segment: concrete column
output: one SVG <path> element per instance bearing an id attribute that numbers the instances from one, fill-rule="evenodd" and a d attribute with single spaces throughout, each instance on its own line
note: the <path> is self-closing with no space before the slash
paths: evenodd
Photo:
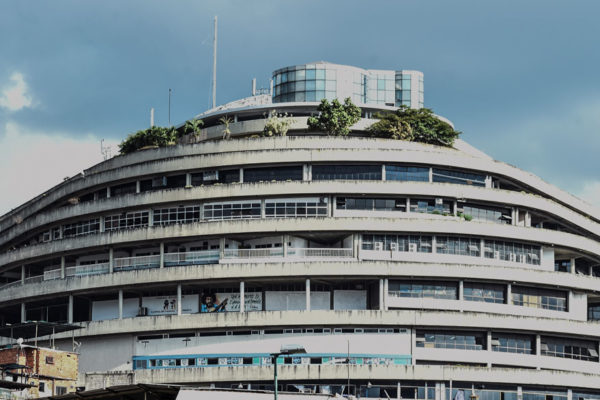
<path id="1" fill-rule="evenodd" d="M 531 215 L 529 211 L 526 211 L 525 213 L 524 226 L 529 227 L 531 227 Z"/>
<path id="2" fill-rule="evenodd" d="M 240 183 L 243 183 L 244 181 L 244 169 L 242 168 L 240 168 L 239 174 L 240 178 L 239 179 Z"/>
<path id="3" fill-rule="evenodd" d="M 309 311 L 311 310 L 311 302 L 310 295 L 311 291 L 310 284 L 310 279 L 306 279 L 305 287 L 306 297 L 306 310 Z"/>
<path id="4" fill-rule="evenodd" d="M 140 193 L 141 191 L 141 184 L 139 180 L 137 181 L 136 182 L 136 193 Z"/>
<path id="5" fill-rule="evenodd" d="M 266 201 L 265 199 L 261 199 L 261 218 L 266 218 Z"/>
<path id="6" fill-rule="evenodd" d="M 177 315 L 182 315 L 182 288 L 181 284 L 178 284 L 177 287 Z"/>
<path id="7" fill-rule="evenodd" d="M 73 295 L 69 295 L 68 300 L 68 323 L 71 324 L 73 323 L 73 313 L 74 303 L 74 299 Z"/>
<path id="8" fill-rule="evenodd" d="M 381 279 L 379 281 L 379 310 L 384 310 L 384 281 L 385 280 Z"/>
<path id="9" fill-rule="evenodd" d="M 359 234 L 355 233 L 352 236 L 352 254 L 353 258 L 358 258 L 359 254 Z"/>
<path id="10" fill-rule="evenodd" d="M 382 164 L 382 181 L 386 181 L 386 171 L 385 164 Z"/>
<path id="11" fill-rule="evenodd" d="M 411 361 L 411 365 L 416 365 L 416 358 L 414 354 L 415 354 L 416 344 L 416 328 L 413 328 L 409 331 L 411 331 L 411 355 L 412 353 Z"/>
<path id="12" fill-rule="evenodd" d="M 535 348 L 537 359 L 536 365 L 537 363 L 536 369 L 538 370 L 542 369 L 540 367 L 541 361 L 540 363 L 541 351 L 541 335 L 537 334 L 535 340 L 536 340 L 535 344 Z"/>
<path id="13" fill-rule="evenodd" d="M 225 238 L 220 238 L 219 241 L 219 246 L 220 254 L 219 258 L 221 259 L 225 258 Z"/>
<path id="14" fill-rule="evenodd" d="M 288 255 L 288 247 L 289 235 L 285 234 L 283 235 L 282 236 L 282 243 L 283 253 L 283 257 L 287 257 Z"/>
<path id="15" fill-rule="evenodd" d="M 123 319 L 123 291 L 121 288 L 118 293 L 118 317 L 119 319 Z"/>
<path id="16" fill-rule="evenodd" d="M 464 299 L 464 281 L 462 280 L 459 281 L 458 294 L 458 299 L 459 301 L 463 301 Z"/>
<path id="17" fill-rule="evenodd" d="M 114 250 L 111 246 L 111 248 L 109 248 L 109 273 L 113 273 L 114 271 Z"/>
<path id="18" fill-rule="evenodd" d="M 572 400 L 573 398 L 573 396 L 572 389 L 568 389 L 567 392 L 567 400 Z"/>
<path id="19" fill-rule="evenodd" d="M 312 181 L 312 164 L 308 164 L 307 166 L 308 174 L 308 180 L 311 181 Z"/>
<path id="20" fill-rule="evenodd" d="M 303 181 L 309 181 L 308 164 L 303 164 Z"/>
<path id="21" fill-rule="evenodd" d="M 523 387 L 519 386 L 517 388 L 517 400 L 521 400 L 523 399 L 523 395 L 522 388 Z"/>
<path id="22" fill-rule="evenodd" d="M 488 330 L 487 333 L 487 339 L 486 337 L 487 343 L 487 350 L 488 352 L 492 352 L 492 332 Z M 491 368 L 492 365 L 490 361 L 487 362 L 487 367 L 490 368 Z M 491 354 L 490 355 L 491 357 Z"/>
<path id="23" fill-rule="evenodd" d="M 458 209 L 458 205 L 456 199 L 453 203 L 453 215 L 456 216 L 457 216 Z"/>
<path id="24" fill-rule="evenodd" d="M 246 282 L 242 281 L 240 283 L 240 312 L 245 312 L 245 283 Z"/>
<path id="25" fill-rule="evenodd" d="M 517 213 L 517 209 L 513 207 L 511 209 L 511 219 L 512 217 L 511 224 L 513 225 L 517 225 L 517 217 L 518 217 Z"/>
<path id="26" fill-rule="evenodd" d="M 26 322 L 26 305 L 25 303 L 21 303 L 21 322 Z"/>
<path id="27" fill-rule="evenodd" d="M 327 212 L 327 216 L 330 217 L 335 217 L 336 215 L 336 206 L 337 200 L 336 196 L 332 196 L 331 198 L 328 198 Z"/>
<path id="28" fill-rule="evenodd" d="M 435 234 L 433 237 L 432 235 L 432 254 L 438 253 L 437 252 L 437 242 Z"/>
<path id="29" fill-rule="evenodd" d="M 576 262 L 575 258 L 571 258 L 570 261 L 570 273 L 575 273 L 576 269 Z"/>
<path id="30" fill-rule="evenodd" d="M 385 278 L 384 281 L 384 298 L 383 296 L 384 302 L 384 310 L 388 310 L 387 300 L 388 296 L 388 288 L 389 283 L 387 278 Z"/>
<path id="31" fill-rule="evenodd" d="M 99 228 L 100 232 L 104 232 L 106 231 L 105 222 L 105 218 L 104 216 L 100 216 L 99 219 Z"/>
<path id="32" fill-rule="evenodd" d="M 433 182 L 433 168 L 429 168 L 429 182 Z"/>
<path id="33" fill-rule="evenodd" d="M 187 188 L 191 188 L 192 186 L 191 173 L 186 173 L 186 182 L 185 187 Z"/>
<path id="34" fill-rule="evenodd" d="M 22 265 L 21 268 L 21 284 L 24 285 L 25 283 L 26 272 L 25 269 L 25 265 Z"/>
<path id="35" fill-rule="evenodd" d="M 60 267 L 61 279 L 65 279 L 66 277 L 66 263 L 65 256 L 61 256 L 60 261 Z"/>
<path id="36" fill-rule="evenodd" d="M 410 198 L 407 198 L 406 201 L 406 212 L 409 213 L 410 211 Z"/>
<path id="37" fill-rule="evenodd" d="M 107 187 L 106 190 L 107 198 L 110 198 L 111 196 L 111 191 L 110 187 Z"/>
<path id="38" fill-rule="evenodd" d="M 153 209 L 149 209 L 148 212 L 148 226 L 150 227 L 154 226 L 154 220 Z"/>
<path id="39" fill-rule="evenodd" d="M 160 242 L 159 247 L 160 257 L 159 268 L 164 268 L 164 259 L 165 249 L 164 242 Z"/>
<path id="40" fill-rule="evenodd" d="M 509 283 L 507 286 L 506 299 L 506 303 L 507 305 L 511 305 L 513 304 L 512 299 L 512 285 Z"/>
<path id="41" fill-rule="evenodd" d="M 483 239 L 481 239 L 480 244 L 480 256 L 481 258 L 485 258 L 485 240 Z"/>

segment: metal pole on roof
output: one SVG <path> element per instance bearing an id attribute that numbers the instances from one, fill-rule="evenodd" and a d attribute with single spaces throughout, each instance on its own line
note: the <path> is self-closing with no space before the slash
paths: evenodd
<path id="1" fill-rule="evenodd" d="M 217 69 L 217 15 L 214 18 L 214 29 L 213 52 L 213 69 L 212 90 L 212 108 L 216 108 L 216 91 Z"/>

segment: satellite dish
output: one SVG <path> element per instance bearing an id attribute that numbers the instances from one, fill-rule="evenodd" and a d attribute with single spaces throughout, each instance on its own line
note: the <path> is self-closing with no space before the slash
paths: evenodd
<path id="1" fill-rule="evenodd" d="M 23 337 L 22 339 L 21 337 L 17 339 L 17 343 L 21 348 L 23 343 L 24 342 Z"/>

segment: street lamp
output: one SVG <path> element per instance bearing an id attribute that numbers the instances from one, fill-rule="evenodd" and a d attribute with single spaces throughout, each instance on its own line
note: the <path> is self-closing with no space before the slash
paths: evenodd
<path id="1" fill-rule="evenodd" d="M 274 367 L 274 400 L 278 400 L 278 385 L 277 364 L 277 360 L 280 355 L 302 354 L 306 354 L 306 351 L 303 346 L 299 345 L 292 344 L 288 345 L 282 345 L 280 351 L 277 353 L 270 353 Z"/>

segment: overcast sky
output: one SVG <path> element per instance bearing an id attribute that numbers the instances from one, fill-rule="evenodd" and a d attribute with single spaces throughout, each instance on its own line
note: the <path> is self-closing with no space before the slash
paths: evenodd
<path id="1" fill-rule="evenodd" d="M 179 123 L 205 110 L 209 105 L 212 61 L 212 19 L 219 16 L 218 104 L 249 95 L 253 76 L 257 78 L 259 87 L 266 87 L 272 71 L 280 67 L 320 60 L 375 69 L 417 69 L 425 73 L 425 105 L 453 121 L 462 138 L 495 158 L 515 165 L 600 206 L 600 23 L 600 2 L 596 0 L 408 1 L 256 1 L 125 1 L 53 1 L 1 0 L 0 11 L 0 215 L 101 159 L 100 139 L 114 145 L 131 132 L 148 127 L 150 107 L 156 108 L 156 124 L 168 124 L 168 89 L 173 89 L 171 123 Z"/>

